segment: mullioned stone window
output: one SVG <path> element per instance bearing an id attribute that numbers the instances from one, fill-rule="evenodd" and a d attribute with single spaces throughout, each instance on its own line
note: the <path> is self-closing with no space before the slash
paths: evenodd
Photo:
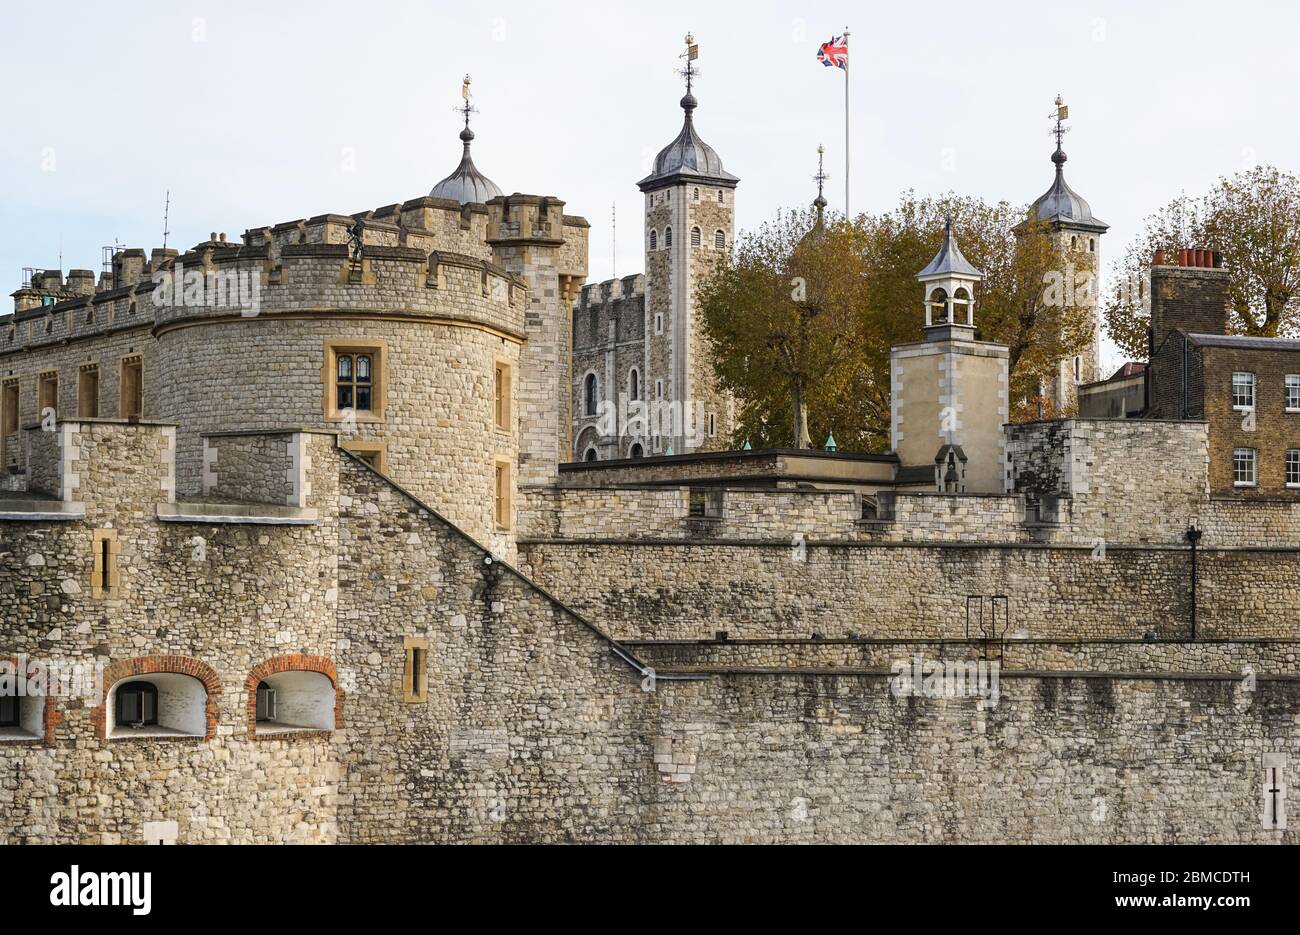
<path id="1" fill-rule="evenodd" d="M 343 421 L 351 419 L 360 422 L 383 422 L 386 403 L 387 374 L 386 370 L 387 348 L 384 341 L 356 342 L 328 338 L 325 342 L 322 374 L 324 419 L 331 421 Z"/>

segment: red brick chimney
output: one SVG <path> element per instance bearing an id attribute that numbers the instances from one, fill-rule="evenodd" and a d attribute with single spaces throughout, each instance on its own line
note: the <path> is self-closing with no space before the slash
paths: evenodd
<path id="1" fill-rule="evenodd" d="M 1167 263 L 1166 251 L 1155 250 L 1151 272 L 1151 353 L 1156 353 L 1172 331 L 1179 330 L 1185 333 L 1226 334 L 1228 295 L 1228 271 L 1222 267 L 1222 256 L 1218 251 L 1196 248 L 1178 250 L 1174 263 Z"/>

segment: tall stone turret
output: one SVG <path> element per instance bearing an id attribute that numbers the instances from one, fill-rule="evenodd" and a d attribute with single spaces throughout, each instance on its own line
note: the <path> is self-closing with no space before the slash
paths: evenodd
<path id="1" fill-rule="evenodd" d="M 496 264 L 526 281 L 528 294 L 524 318 L 526 341 L 520 353 L 520 371 L 517 382 L 519 449 L 518 485 L 546 485 L 558 479 L 558 464 L 570 460 L 572 424 L 570 397 L 572 357 L 572 307 L 587 276 L 588 222 L 563 214 L 564 202 L 554 197 L 514 194 L 489 200 L 488 244 Z"/>
<path id="2" fill-rule="evenodd" d="M 726 448 L 734 423 L 734 401 L 717 388 L 710 357 L 696 313 L 696 290 L 720 257 L 732 248 L 734 235 L 734 197 L 739 178 L 725 170 L 717 153 L 700 138 L 693 121 L 698 102 L 692 91 L 696 46 L 688 35 L 685 70 L 687 92 L 680 102 L 685 117 L 680 132 L 655 158 L 652 172 L 637 183 L 645 198 L 645 395 L 653 410 L 675 413 L 672 426 L 666 417 L 650 429 L 651 453 L 665 453 L 670 445 L 675 454 Z"/>
<path id="3" fill-rule="evenodd" d="M 1092 318 L 1092 340 L 1076 354 L 1057 363 L 1050 383 L 1042 387 L 1042 394 L 1051 404 L 1055 413 L 1067 411 L 1076 403 L 1078 385 L 1101 379 L 1099 353 L 1100 342 L 1099 281 L 1101 266 L 1101 239 L 1108 229 L 1108 224 L 1093 216 L 1089 203 L 1066 183 L 1063 172 L 1067 157 L 1062 147 L 1062 137 L 1068 131 L 1064 124 L 1069 110 L 1058 95 L 1056 100 L 1055 127 L 1056 147 L 1051 159 L 1056 169 L 1052 186 L 1032 204 L 1031 218 L 1050 224 L 1064 268 L 1061 272 L 1067 282 L 1066 301 L 1088 304 Z"/>

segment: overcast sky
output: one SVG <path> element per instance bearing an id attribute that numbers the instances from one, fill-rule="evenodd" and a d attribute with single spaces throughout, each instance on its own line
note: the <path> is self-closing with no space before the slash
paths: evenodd
<path id="1" fill-rule="evenodd" d="M 556 195 L 591 222 L 590 279 L 642 271 L 641 200 L 634 183 L 681 125 L 678 55 L 687 30 L 700 44 L 697 127 L 740 181 L 737 226 L 747 230 L 783 207 L 812 200 L 817 143 L 827 145 L 828 199 L 838 209 L 844 202 L 844 74 L 815 62 L 818 43 L 850 26 L 853 210 L 886 210 L 905 189 L 1029 202 L 1051 184 L 1049 114 L 1058 91 L 1071 107 L 1067 179 L 1111 228 L 1102 246 L 1107 259 L 1119 256 L 1146 216 L 1183 190 L 1196 193 L 1253 161 L 1298 169 L 1293 99 L 1298 76 L 1296 7 L 1277 3 L 1066 3 L 754 3 L 274 2 L 4 3 L 0 81 L 5 129 L 0 135 L 0 277 L 7 293 L 18 287 L 21 267 L 64 267 L 100 268 L 101 245 L 160 246 L 165 192 L 171 192 L 170 246 L 190 247 L 215 229 L 235 238 L 246 229 L 328 212 L 351 213 L 423 195 L 458 163 L 459 84 L 466 71 L 474 78 L 476 164 L 505 191 Z M 612 254 L 610 214 L 618 211 L 617 257 Z"/>

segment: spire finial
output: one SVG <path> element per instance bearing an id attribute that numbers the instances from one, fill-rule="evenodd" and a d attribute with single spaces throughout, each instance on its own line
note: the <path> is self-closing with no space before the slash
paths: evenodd
<path id="1" fill-rule="evenodd" d="M 688 33 L 684 36 L 685 50 L 679 57 L 685 62 L 685 66 L 677 70 L 678 74 L 685 78 L 686 88 L 686 94 L 682 99 L 681 105 L 685 111 L 688 121 L 697 102 L 692 93 L 693 79 L 700 74 L 694 63 L 698 58 L 699 50 L 692 34 Z"/>
<path id="2" fill-rule="evenodd" d="M 1050 132 L 1056 138 L 1056 148 L 1051 158 L 1057 168 L 1058 173 L 1062 171 L 1063 165 L 1067 159 L 1062 147 L 1062 140 L 1065 133 L 1069 132 L 1069 128 L 1063 124 L 1069 117 L 1068 106 L 1064 104 L 1062 96 L 1058 94 L 1055 99 L 1055 112 L 1048 118 L 1054 121 L 1054 126 Z"/>
<path id="3" fill-rule="evenodd" d="M 818 155 L 818 171 L 814 178 L 818 185 L 818 202 L 824 204 L 823 191 L 824 181 L 830 177 L 824 172 L 824 156 L 825 150 L 824 145 L 819 144 L 817 151 Z"/>
<path id="4" fill-rule="evenodd" d="M 464 127 L 461 132 L 460 137 L 468 149 L 469 142 L 475 137 L 470 127 L 470 115 L 477 112 L 477 108 L 472 105 L 471 98 L 471 76 L 467 73 L 462 80 L 462 104 L 457 106 L 455 110 L 463 115 Z"/>
<path id="5" fill-rule="evenodd" d="M 830 177 L 824 171 L 824 145 L 819 144 L 817 151 L 818 155 L 818 172 L 813 177 L 818 187 L 817 196 L 812 205 L 817 213 L 816 226 L 820 227 L 823 222 L 823 212 L 827 204 L 823 192 L 824 181 Z"/>

